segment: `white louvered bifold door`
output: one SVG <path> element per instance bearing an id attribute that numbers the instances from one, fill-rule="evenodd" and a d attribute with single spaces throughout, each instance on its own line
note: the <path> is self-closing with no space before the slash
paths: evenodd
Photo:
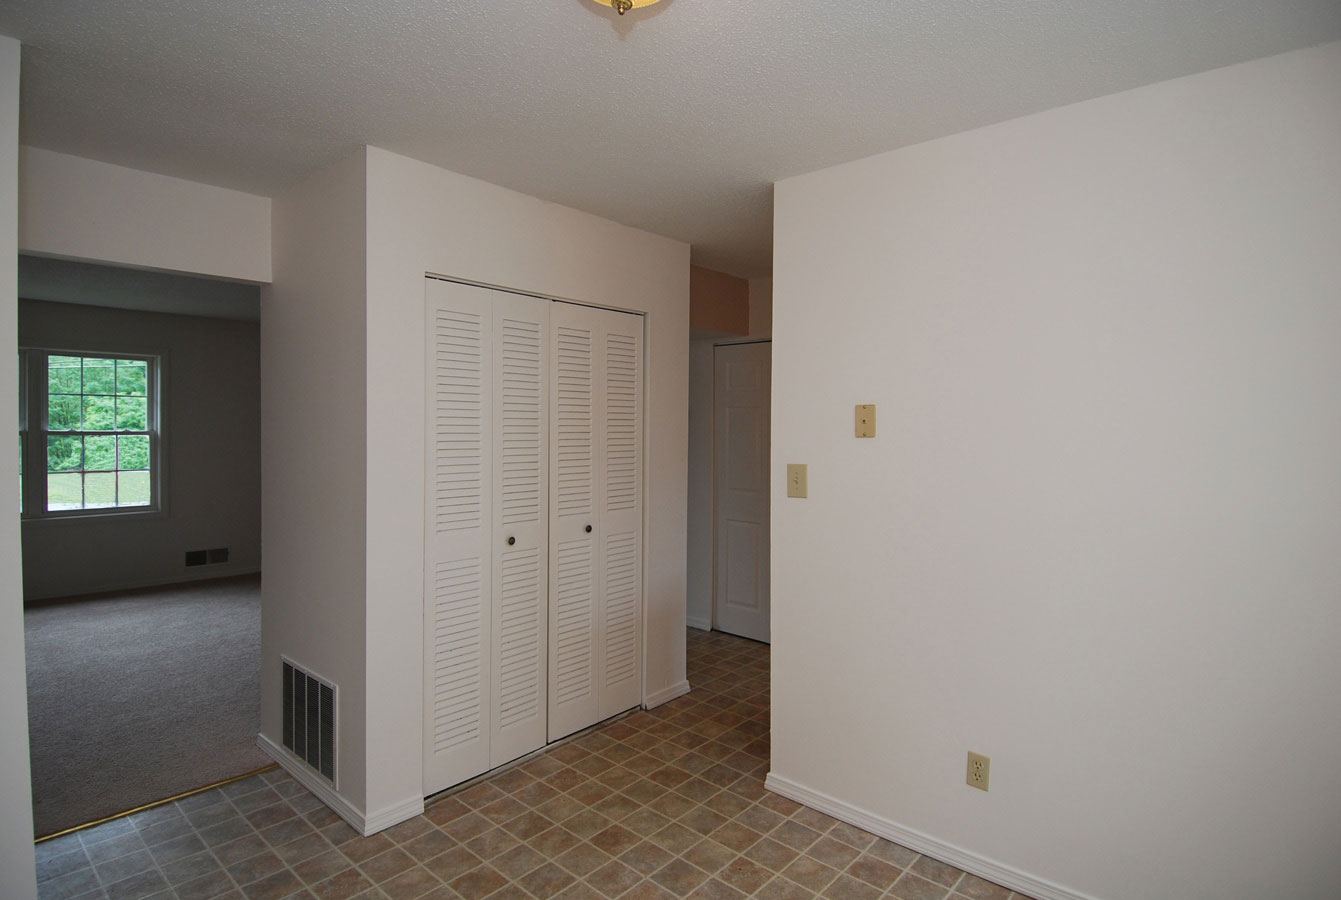
<path id="1" fill-rule="evenodd" d="M 425 521 L 425 671 L 424 792 L 433 793 L 542 747 L 546 740 L 548 495 L 547 301 L 428 278 L 426 282 L 427 336 L 427 431 Z"/>
<path id="2" fill-rule="evenodd" d="M 598 638 L 597 644 L 598 714 L 600 720 L 640 704 L 642 699 L 643 469 L 643 317 L 630 314 L 602 311 L 597 361 L 599 393 L 598 497 L 599 501 Z"/>
<path id="3" fill-rule="evenodd" d="M 547 380 L 549 368 L 548 321 L 551 302 L 504 292 L 491 292 L 494 330 L 494 593 L 492 639 L 492 708 L 490 766 L 498 766 L 543 746 L 546 741 L 547 703 L 549 432 Z"/>
<path id="4" fill-rule="evenodd" d="M 490 694 L 489 657 L 492 623 L 492 525 L 490 513 L 493 457 L 491 295 L 482 290 L 448 282 L 426 280 L 427 380 L 427 457 L 425 507 L 425 651 L 424 794 L 430 794 L 489 769 Z"/>
<path id="5" fill-rule="evenodd" d="M 552 501 L 550 513 L 550 653 L 549 740 L 555 740 L 598 722 L 596 645 L 598 621 L 596 602 L 597 579 L 597 408 L 596 360 L 598 336 L 593 309 L 564 303 L 554 303 L 551 313 L 551 473 Z"/>
<path id="6" fill-rule="evenodd" d="M 641 702 L 642 514 L 642 317 L 563 303 L 554 303 L 551 315 L 552 378 L 551 383 L 551 596 L 549 738 L 554 741 Z"/>

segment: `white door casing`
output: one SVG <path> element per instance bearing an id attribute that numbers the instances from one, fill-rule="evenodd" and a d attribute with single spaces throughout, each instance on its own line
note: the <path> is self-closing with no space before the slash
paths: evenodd
<path id="1" fill-rule="evenodd" d="M 769 465 L 771 366 L 771 342 L 719 345 L 714 351 L 714 628 L 764 642 L 770 641 L 769 580 Z"/>

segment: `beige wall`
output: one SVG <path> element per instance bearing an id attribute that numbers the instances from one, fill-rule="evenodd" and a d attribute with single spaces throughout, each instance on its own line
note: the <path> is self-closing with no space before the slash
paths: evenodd
<path id="1" fill-rule="evenodd" d="M 749 281 L 721 272 L 692 265 L 690 272 L 690 327 L 695 331 L 708 331 L 739 335 L 748 334 L 751 329 L 750 314 Z"/>
<path id="2" fill-rule="evenodd" d="M 774 397 L 773 464 L 809 463 L 809 500 L 788 499 L 776 474 L 773 498 L 773 786 L 869 815 L 870 825 L 1045 897 L 1333 897 L 1340 883 L 1341 609 L 1341 478 L 1341 303 L 1341 43 L 1188 77 L 970 132 L 785 181 L 776 189 Z M 966 750 L 993 757 L 991 793 L 964 785 Z M 852 438 L 853 403 L 879 403 L 879 438 Z"/>
<path id="3" fill-rule="evenodd" d="M 94 352 L 152 353 L 162 355 L 164 383 L 163 421 L 166 515 L 24 520 L 23 527 L 24 599 L 29 600 L 259 571 L 261 563 L 260 502 L 260 405 L 259 328 L 257 323 L 22 300 L 19 305 L 19 346 Z M 186 568 L 184 552 L 218 547 L 231 550 L 228 563 Z"/>
<path id="4" fill-rule="evenodd" d="M 368 151 L 367 391 L 370 399 L 367 434 L 368 695 L 369 729 L 370 810 L 398 808 L 421 795 L 423 494 L 424 490 L 424 275 L 430 273 L 646 314 L 646 438 L 647 460 L 645 696 L 655 704 L 686 690 L 684 664 L 686 398 L 689 295 L 688 246 L 370 147 Z"/>
<path id="5" fill-rule="evenodd" d="M 0 895 L 17 900 L 30 900 L 36 895 L 29 760 L 19 521 L 13 513 L 0 519 L 0 724 L 0 850 Z M 0 421 L 17 422 L 17 254 L 18 184 L 17 173 L 20 43 L 0 35 L 0 346 L 6 347 L 6 363 L 0 367 Z M 0 505 L 11 511 L 18 508 L 18 457 L 13 452 L 0 455 Z"/>
<path id="6" fill-rule="evenodd" d="M 366 369 L 367 359 L 364 153 L 360 151 L 274 199 L 274 283 L 261 289 L 262 524 L 264 564 L 262 595 L 262 736 L 281 746 L 281 655 L 338 685 L 337 770 L 339 794 L 356 817 L 367 809 L 366 644 Z"/>
<path id="7" fill-rule="evenodd" d="M 20 221 L 19 244 L 21 252 L 263 283 L 270 280 L 270 199 L 31 147 L 20 149 Z"/>

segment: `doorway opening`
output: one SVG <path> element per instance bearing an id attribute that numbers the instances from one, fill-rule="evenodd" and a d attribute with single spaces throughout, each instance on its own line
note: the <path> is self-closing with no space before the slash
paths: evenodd
<path id="1" fill-rule="evenodd" d="M 19 260 L 20 440 L 25 628 L 35 835 L 46 837 L 266 766 L 271 762 L 253 745 L 259 728 L 260 512 L 259 290 L 257 286 L 21 255 Z"/>
<path id="2" fill-rule="evenodd" d="M 716 345 L 714 349 L 713 406 L 713 569 L 712 626 L 717 630 L 766 643 L 770 642 L 769 570 L 771 341 Z"/>

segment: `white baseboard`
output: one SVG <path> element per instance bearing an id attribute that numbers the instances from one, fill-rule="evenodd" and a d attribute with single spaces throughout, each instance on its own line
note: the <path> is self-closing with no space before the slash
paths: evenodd
<path id="1" fill-rule="evenodd" d="M 166 586 L 177 584 L 192 584 L 198 582 L 223 579 L 258 573 L 262 571 L 260 566 L 252 565 L 230 568 L 230 564 L 225 563 L 201 568 L 209 568 L 207 572 L 185 572 L 148 579 L 137 579 L 128 581 L 99 583 L 79 588 L 76 592 L 71 593 L 67 590 L 46 594 L 36 593 L 31 596 L 24 596 L 25 603 L 34 603 L 50 600 L 62 600 L 73 597 Z"/>
<path id="2" fill-rule="evenodd" d="M 710 617 L 704 617 L 686 616 L 686 623 L 688 627 L 703 631 L 711 631 L 712 627 Z"/>
<path id="3" fill-rule="evenodd" d="M 422 814 L 425 808 L 423 797 L 411 797 L 401 802 L 385 808 L 372 815 L 367 816 L 362 833 L 365 837 Z"/>
<path id="4" fill-rule="evenodd" d="M 309 790 L 363 836 L 368 836 L 418 815 L 424 811 L 423 797 L 411 798 L 370 815 L 363 813 L 338 794 L 332 786 L 284 748 L 264 735 L 258 735 L 256 743 L 259 748 L 270 756 L 291 776 Z"/>
<path id="5" fill-rule="evenodd" d="M 769 790 L 910 849 L 995 883 L 1039 900 L 1098 900 L 1092 896 L 1077 892 L 1020 871 L 997 861 L 945 842 L 770 772 L 766 778 L 765 787 Z"/>
<path id="6" fill-rule="evenodd" d="M 689 692 L 690 686 L 687 679 L 646 696 L 643 704 L 644 708 L 649 709 L 659 706 Z"/>

